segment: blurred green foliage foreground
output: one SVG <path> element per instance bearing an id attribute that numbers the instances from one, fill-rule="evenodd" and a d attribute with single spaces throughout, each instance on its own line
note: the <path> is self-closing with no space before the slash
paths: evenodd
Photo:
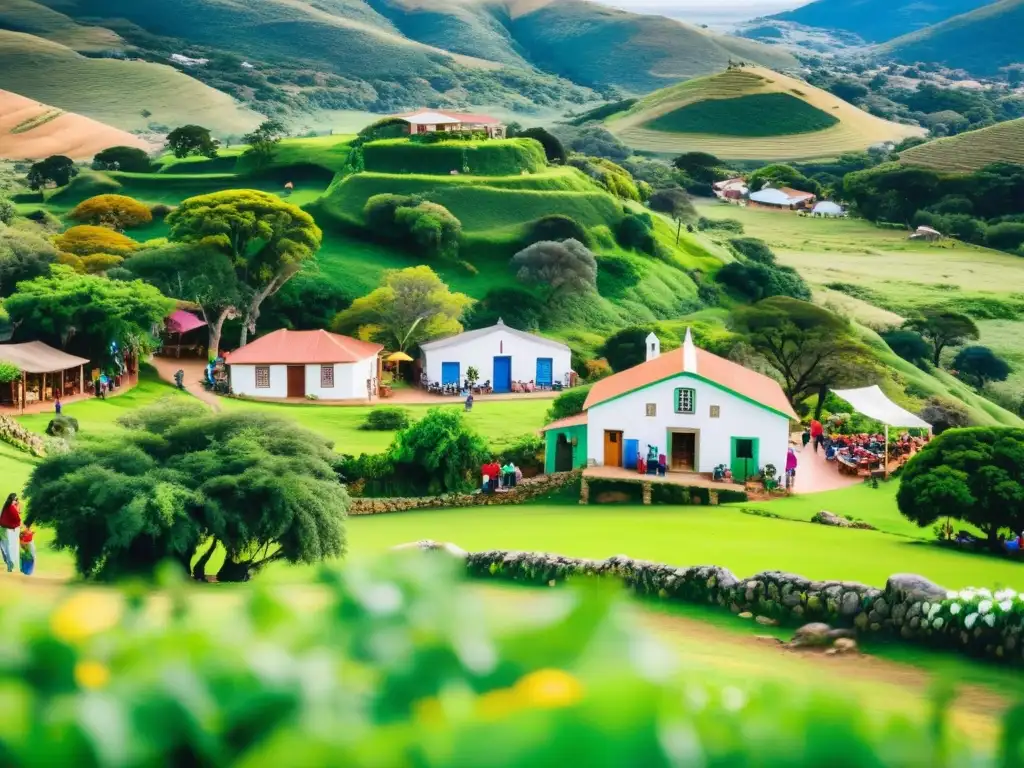
<path id="1" fill-rule="evenodd" d="M 547 610 L 511 617 L 506 604 L 494 619 L 479 598 L 501 601 L 509 596 L 461 586 L 441 554 L 398 553 L 369 567 L 324 572 L 321 585 L 279 600 L 267 591 L 173 583 L 158 593 L 75 589 L 46 609 L 36 600 L 3 605 L 0 651 L 0 766 L 93 767 L 205 766 L 315 768 L 326 766 L 432 767 L 609 766 L 831 766 L 1018 766 L 1021 712 L 1010 711 L 1003 745 L 959 744 L 946 730 L 940 701 L 931 722 L 889 719 L 844 700 L 794 684 L 740 688 L 716 682 L 713 674 L 679 673 L 674 656 L 632 628 L 603 585 L 553 592 Z"/>

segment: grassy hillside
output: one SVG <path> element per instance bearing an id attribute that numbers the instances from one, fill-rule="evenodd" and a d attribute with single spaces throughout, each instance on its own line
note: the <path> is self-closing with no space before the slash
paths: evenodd
<path id="1" fill-rule="evenodd" d="M 90 160 L 98 151 L 112 146 L 125 145 L 151 150 L 151 145 L 138 137 L 77 114 L 69 113 L 0 89 L 0 158 L 19 159 L 41 159 L 57 153 L 78 160 Z"/>
<path id="2" fill-rule="evenodd" d="M 732 68 L 717 75 L 688 81 L 649 94 L 627 111 L 608 118 L 608 128 L 631 147 L 642 151 L 671 154 L 687 151 L 707 151 L 725 160 L 789 160 L 827 157 L 850 151 L 862 150 L 876 143 L 921 134 L 920 128 L 892 123 L 873 116 L 826 92 L 797 79 L 760 67 Z M 833 124 L 820 130 L 793 134 L 794 127 L 825 124 L 824 116 L 833 118 Z M 781 108 L 782 102 L 791 105 L 794 100 L 800 102 L 799 112 Z M 687 131 L 667 132 L 677 119 Z M 775 132 L 769 135 L 754 134 L 767 127 Z M 689 132 L 695 128 L 703 128 L 706 132 Z M 753 103 L 746 98 L 758 97 Z M 792 101 L 781 102 L 780 96 Z M 699 105 L 696 112 L 688 111 Z"/>
<path id="3" fill-rule="evenodd" d="M 63 45 L 26 34 L 0 30 L 0 87 L 69 112 L 75 112 L 124 130 L 145 129 L 151 121 L 173 126 L 194 122 L 201 123 L 218 132 L 242 133 L 259 123 L 259 115 L 243 107 L 227 95 L 203 84 L 167 66 L 141 62 L 86 57 Z M 148 110 L 152 116 L 142 117 L 142 110 Z"/>
<path id="4" fill-rule="evenodd" d="M 973 171 L 992 163 L 1003 162 L 1024 165 L 1024 118 L 1001 123 L 985 128 L 935 140 L 912 148 L 901 153 L 901 163 L 929 167 L 942 171 Z"/>
<path id="5" fill-rule="evenodd" d="M 356 137 L 352 135 L 332 135 L 316 137 L 283 139 L 277 146 L 272 159 L 268 165 L 261 169 L 261 173 L 278 175 L 278 172 L 291 171 L 299 176 L 308 175 L 309 171 L 319 170 L 331 178 L 344 167 L 350 152 L 350 141 Z M 160 174 L 187 174 L 191 175 L 222 174 L 248 174 L 256 171 L 250 158 L 244 156 L 245 146 L 221 147 L 217 158 L 193 157 L 178 159 L 168 153 L 157 160 Z"/>
<path id="6" fill-rule="evenodd" d="M 1021 31 L 1024 27 L 1024 0 L 1000 0 L 994 3 L 949 19 L 926 29 L 894 39 L 878 50 L 881 55 L 907 62 L 925 61 L 940 63 L 953 68 L 960 68 L 983 75 L 996 75 L 1001 68 L 1016 63 L 1024 63 L 1024 50 L 1021 43 Z"/>
<path id="7" fill-rule="evenodd" d="M 118 35 L 105 28 L 79 24 L 68 16 L 33 0 L 5 0 L 0 6 L 0 29 L 36 35 L 61 44 L 81 52 L 99 52 L 119 49 L 123 46 L 123 42 Z"/>
<path id="8" fill-rule="evenodd" d="M 712 133 L 730 136 L 772 136 L 808 133 L 826 129 L 839 123 L 837 118 L 788 93 L 767 93 L 724 99 L 714 99 L 695 102 L 659 116 L 646 125 L 649 129 L 670 133 Z"/>
<path id="9" fill-rule="evenodd" d="M 957 15 L 968 12 L 985 5 L 992 0 L 931 0 L 924 2 L 912 0 L 820 0 L 768 17 L 775 19 L 831 30 L 842 30 L 856 34 L 868 42 L 882 42 L 938 23 Z"/>
<path id="10" fill-rule="evenodd" d="M 516 41 L 536 65 L 580 83 L 594 86 L 613 85 L 634 93 L 645 93 L 685 78 L 700 76 L 723 69 L 739 55 L 767 66 L 785 68 L 797 66 L 793 57 L 783 50 L 719 35 L 659 16 L 644 16 L 605 7 L 581 0 L 559 0 L 553 3 L 542 0 L 512 4 L 511 29 Z"/>
<path id="11" fill-rule="evenodd" d="M 497 141 L 448 141 L 431 144 L 414 144 L 405 138 L 372 142 L 362 147 L 366 170 L 387 173 L 403 173 L 445 175 L 454 172 L 480 176 L 506 176 L 524 172 L 533 173 L 547 169 L 545 153 L 539 142 L 531 139 L 513 139 Z"/>

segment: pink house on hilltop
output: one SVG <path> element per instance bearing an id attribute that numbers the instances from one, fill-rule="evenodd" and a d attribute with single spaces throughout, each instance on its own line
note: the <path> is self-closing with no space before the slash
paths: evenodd
<path id="1" fill-rule="evenodd" d="M 487 115 L 452 112 L 447 111 L 441 112 L 427 109 L 395 116 L 408 124 L 408 131 L 410 135 L 439 132 L 486 131 L 490 139 L 502 139 L 506 137 L 506 129 L 503 123 L 496 118 Z"/>

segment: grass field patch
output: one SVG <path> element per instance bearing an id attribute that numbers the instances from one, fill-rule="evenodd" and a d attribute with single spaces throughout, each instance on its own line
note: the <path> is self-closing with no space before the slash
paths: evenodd
<path id="1" fill-rule="evenodd" d="M 839 123 L 838 118 L 812 106 L 800 99 L 786 93 L 768 93 L 742 96 L 737 98 L 705 100 L 689 104 L 660 116 L 645 124 L 645 128 L 671 133 L 715 134 L 729 136 L 761 137 L 809 133 L 825 129 Z"/>

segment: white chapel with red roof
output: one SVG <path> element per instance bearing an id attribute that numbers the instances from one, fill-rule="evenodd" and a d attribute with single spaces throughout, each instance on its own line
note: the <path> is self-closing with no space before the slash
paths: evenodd
<path id="1" fill-rule="evenodd" d="M 232 390 L 236 395 L 272 399 L 300 399 L 312 396 L 320 400 L 347 400 L 366 399 L 379 375 L 378 357 L 383 346 L 320 330 L 298 331 L 282 329 L 261 337 L 226 356 Z"/>
<path id="2" fill-rule="evenodd" d="M 696 347 L 688 329 L 682 348 L 662 354 L 657 336 L 647 336 L 647 361 L 595 383 L 588 394 L 583 413 L 545 426 L 548 471 L 560 471 L 586 465 L 635 467 L 636 456 L 646 457 L 652 445 L 665 457 L 668 471 L 710 474 L 720 464 L 730 468 L 734 477 L 750 477 L 769 463 L 783 471 L 789 446 L 790 422 L 798 418 L 779 383 L 769 377 Z"/>

